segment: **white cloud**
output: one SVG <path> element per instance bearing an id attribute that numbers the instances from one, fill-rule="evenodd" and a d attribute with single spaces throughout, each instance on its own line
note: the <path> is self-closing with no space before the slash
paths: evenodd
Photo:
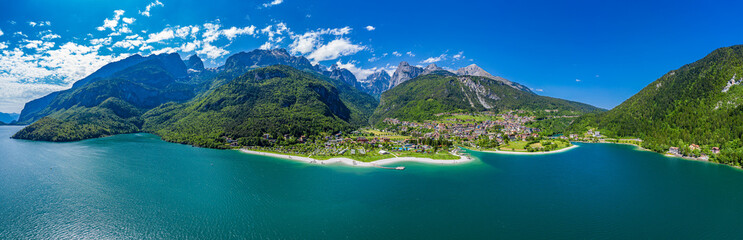
<path id="1" fill-rule="evenodd" d="M 150 51 L 154 49 L 154 47 L 144 44 L 146 45 L 142 45 L 139 49 L 140 52 L 144 52 L 149 50 Z"/>
<path id="2" fill-rule="evenodd" d="M 185 27 L 177 28 L 175 32 L 175 36 L 180 38 L 184 38 L 188 37 L 191 31 L 191 26 L 183 26 Z"/>
<path id="3" fill-rule="evenodd" d="M 249 26 L 241 28 L 237 28 L 233 26 L 232 28 L 222 30 L 221 33 L 223 35 L 229 40 L 232 41 L 236 36 L 241 35 L 253 35 L 255 32 L 256 27 L 254 26 Z"/>
<path id="4" fill-rule="evenodd" d="M 177 48 L 167 47 L 150 52 L 153 54 L 160 55 L 158 54 L 168 53 L 168 54 L 176 52 L 180 49 Z"/>
<path id="5" fill-rule="evenodd" d="M 266 42 L 259 47 L 259 49 L 264 50 L 268 50 L 273 49 L 278 47 L 278 46 L 269 41 Z"/>
<path id="6" fill-rule="evenodd" d="M 410 51 L 409 50 L 406 54 L 411 57 L 415 57 L 415 54 Z"/>
<path id="7" fill-rule="evenodd" d="M 139 11 L 140 14 L 144 16 L 149 17 L 151 16 L 150 12 L 153 7 L 160 6 L 164 6 L 164 4 L 158 0 L 155 0 L 157 1 L 151 3 L 147 5 L 144 11 Z"/>
<path id="8" fill-rule="evenodd" d="M 279 23 L 274 25 L 270 25 L 262 29 L 261 30 L 260 32 L 265 34 L 269 37 L 269 41 L 277 42 L 276 41 L 277 38 L 274 37 L 279 36 L 284 34 L 282 33 L 288 32 L 288 28 L 286 24 L 282 22 Z"/>
<path id="9" fill-rule="evenodd" d="M 114 17 L 111 19 L 106 18 L 103 25 L 96 28 L 99 31 L 103 31 L 107 29 L 109 29 L 112 31 L 116 31 L 115 29 L 118 25 L 121 18 L 121 16 L 126 12 L 123 10 L 115 10 L 114 13 Z"/>
<path id="10" fill-rule="evenodd" d="M 117 35 L 121 35 L 123 33 L 132 33 L 131 29 L 129 29 L 127 25 L 123 24 L 125 25 L 122 25 L 122 26 L 117 33 Z"/>
<path id="11" fill-rule="evenodd" d="M 218 24 L 208 23 L 206 23 L 203 25 L 205 29 L 203 34 L 202 35 L 203 41 L 206 42 L 211 42 L 216 41 L 219 37 L 220 33 L 219 28 L 222 27 Z"/>
<path id="12" fill-rule="evenodd" d="M 340 68 L 346 69 L 353 73 L 357 79 L 362 80 L 366 79 L 369 75 L 373 74 L 376 70 L 376 68 L 369 69 L 365 69 L 357 67 L 356 65 L 357 61 L 350 61 L 344 64 L 340 60 L 336 62 L 336 65 Z"/>
<path id="13" fill-rule="evenodd" d="M 48 33 L 44 35 L 40 38 L 43 40 L 50 40 L 59 38 L 62 36 L 52 33 Z"/>
<path id="14" fill-rule="evenodd" d="M 306 54 L 311 52 L 315 50 L 322 42 L 322 35 L 331 35 L 340 36 L 344 35 L 349 34 L 352 29 L 347 26 L 342 28 L 322 29 L 307 32 L 301 35 L 297 34 L 290 34 L 293 41 L 289 46 L 289 50 L 294 54 Z"/>
<path id="15" fill-rule="evenodd" d="M 52 92 L 67 89 L 68 87 L 59 85 L 38 83 L 29 84 L 27 83 L 11 82 L 0 80 L 0 112 L 20 112 L 26 102 L 42 97 Z"/>
<path id="16" fill-rule="evenodd" d="M 340 38 L 332 41 L 325 45 L 320 46 L 314 51 L 308 55 L 309 59 L 316 63 L 327 60 L 333 60 L 343 56 L 354 54 L 362 50 L 366 49 L 366 47 L 360 45 L 352 44 L 349 39 L 344 38 Z"/>
<path id="17" fill-rule="evenodd" d="M 452 59 L 455 60 L 455 61 L 460 60 L 464 58 L 463 52 L 461 51 L 459 52 L 455 55 L 452 56 Z"/>
<path id="18" fill-rule="evenodd" d="M 283 4 L 283 0 L 275 0 L 271 1 L 272 2 L 262 4 L 264 8 L 265 7 L 269 7 L 281 4 L 282 2 Z"/>
<path id="19" fill-rule="evenodd" d="M 429 63 L 427 64 L 438 62 L 446 59 L 447 54 L 441 54 L 440 56 L 436 57 L 431 57 L 421 62 L 422 63 Z"/>
<path id="20" fill-rule="evenodd" d="M 110 37 L 106 37 L 108 38 L 103 38 L 91 39 L 90 42 L 91 45 L 110 45 L 112 41 L 112 38 Z"/>
<path id="21" fill-rule="evenodd" d="M 126 55 L 112 56 L 98 55 L 98 46 L 87 46 L 69 42 L 52 50 L 54 43 L 37 40 L 24 40 L 24 47 L 34 47 L 37 52 L 33 54 L 27 54 L 22 50 L 18 48 L 0 51 L 0 111 L 19 110 L 25 102 L 42 96 L 51 92 L 68 88 L 76 81 L 88 75 L 108 63 Z"/>
<path id="22" fill-rule="evenodd" d="M 365 27 L 367 31 L 371 31 L 375 30 L 375 27 L 374 27 L 370 25 Z"/>
<path id="23" fill-rule="evenodd" d="M 224 36 L 226 38 L 231 41 L 235 38 L 240 35 L 254 35 L 256 32 L 256 27 L 251 25 L 242 28 L 234 27 L 235 26 L 225 29 L 221 29 L 221 25 L 213 23 L 204 23 L 204 31 L 202 34 L 203 41 L 211 43 L 219 39 L 220 36 Z M 192 37 L 193 35 L 194 37 L 199 30 L 199 28 L 195 26 L 190 28 Z"/>
<path id="24" fill-rule="evenodd" d="M 541 89 L 533 89 L 537 92 L 542 92 L 545 90 Z"/>
<path id="25" fill-rule="evenodd" d="M 41 27 L 46 26 L 51 26 L 50 21 L 43 21 L 37 22 L 29 21 L 28 23 L 31 27 L 35 27 L 37 26 Z M 11 24 L 13 24 L 12 22 Z"/>
<path id="26" fill-rule="evenodd" d="M 159 42 L 174 38 L 176 36 L 175 35 L 172 29 L 168 28 L 166 28 L 160 32 L 156 33 L 149 34 L 146 42 L 148 43 Z"/>
<path id="27" fill-rule="evenodd" d="M 3 31 L 0 29 L 0 36 L 4 35 Z"/>
<path id="28" fill-rule="evenodd" d="M 190 42 L 185 43 L 181 45 L 180 50 L 184 52 L 192 52 L 194 51 L 201 46 L 201 41 L 197 40 L 196 41 Z"/>
<path id="29" fill-rule="evenodd" d="M 301 35 L 296 35 L 292 36 L 293 42 L 289 46 L 289 50 L 294 54 L 306 54 L 314 50 L 319 43 L 319 35 L 314 32 L 308 32 Z"/>
<path id="30" fill-rule="evenodd" d="M 26 43 L 27 44 L 22 47 L 29 49 L 37 49 L 43 42 L 39 40 L 24 40 Z"/>
<path id="31" fill-rule="evenodd" d="M 229 52 L 221 48 L 213 46 L 208 42 L 205 42 L 202 49 L 195 52 L 201 55 L 205 55 L 208 57 L 206 58 L 214 59 L 228 54 Z"/>
<path id="32" fill-rule="evenodd" d="M 40 27 L 52 25 L 52 23 L 48 21 L 43 21 L 39 22 L 28 22 L 28 25 L 32 27 L 40 26 L 38 27 Z M 16 24 L 12 20 L 10 24 Z"/>
<path id="33" fill-rule="evenodd" d="M 578 79 L 575 79 L 576 82 L 581 82 L 583 80 Z"/>
<path id="34" fill-rule="evenodd" d="M 399 57 L 403 55 L 402 54 L 396 51 L 395 51 L 391 53 L 393 54 L 392 55 Z"/>
<path id="35" fill-rule="evenodd" d="M 130 50 L 141 47 L 146 46 L 146 43 L 142 37 L 135 34 L 136 35 L 127 36 L 125 40 L 118 41 L 112 45 L 112 47 L 117 48 L 124 48 Z M 148 49 L 140 49 L 140 51 L 143 51 Z"/>
<path id="36" fill-rule="evenodd" d="M 133 18 L 129 18 L 126 17 L 122 18 L 122 21 L 128 24 L 131 24 L 137 19 Z"/>
<path id="37" fill-rule="evenodd" d="M 0 42 L 0 50 L 8 48 L 8 45 L 6 43 L 2 42 Z"/>
<path id="38" fill-rule="evenodd" d="M 381 70 L 388 72 L 388 74 L 392 75 L 396 68 L 396 66 L 392 66 L 388 64 L 383 67 L 375 67 L 366 69 L 356 66 L 358 62 L 353 60 L 343 64 L 340 60 L 335 63 L 339 68 L 350 70 L 349 71 L 354 74 L 356 78 L 360 81 L 364 81 L 370 75 Z"/>

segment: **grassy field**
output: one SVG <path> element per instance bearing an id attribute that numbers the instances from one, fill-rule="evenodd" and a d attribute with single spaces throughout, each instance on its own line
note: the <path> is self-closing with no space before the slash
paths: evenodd
<path id="1" fill-rule="evenodd" d="M 528 142 L 526 141 L 510 141 L 508 144 L 500 146 L 500 150 L 509 151 L 526 151 L 526 146 Z"/>

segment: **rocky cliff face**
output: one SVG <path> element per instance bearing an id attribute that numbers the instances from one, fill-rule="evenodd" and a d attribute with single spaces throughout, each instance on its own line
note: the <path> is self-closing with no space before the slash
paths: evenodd
<path id="1" fill-rule="evenodd" d="M 517 83 L 508 80 L 504 78 L 492 75 L 475 64 L 471 64 L 471 65 L 458 69 L 456 73 L 461 76 L 467 76 L 465 75 L 473 76 L 477 76 L 489 78 L 500 82 L 504 84 L 519 90 L 530 92 L 529 88 Z"/>
<path id="2" fill-rule="evenodd" d="M 316 70 L 315 66 L 313 66 L 309 60 L 302 56 L 296 57 L 291 55 L 284 49 L 263 50 L 257 49 L 249 52 L 241 52 L 231 56 L 227 59 L 224 66 L 225 70 L 246 70 L 274 65 L 286 65 L 301 70 Z"/>
<path id="3" fill-rule="evenodd" d="M 340 80 L 351 86 L 353 86 L 358 89 L 364 91 L 363 87 L 360 82 L 356 79 L 355 75 L 348 70 L 346 69 L 340 68 L 335 64 L 333 64 L 330 69 L 330 71 L 325 71 L 324 74 L 325 75 L 333 79 Z"/>
<path id="4" fill-rule="evenodd" d="M 195 54 L 193 55 L 192 55 L 184 62 L 187 67 L 191 73 L 192 71 L 199 72 L 205 70 L 205 68 L 202 60 Z"/>
<path id="5" fill-rule="evenodd" d="M 365 92 L 369 93 L 369 94 L 378 98 L 382 92 L 386 91 L 391 82 L 391 77 L 385 70 L 380 70 L 368 76 L 366 79 L 364 89 L 365 87 Z"/>
<path id="6" fill-rule="evenodd" d="M 388 88 L 388 90 L 406 81 L 416 77 L 420 75 L 424 72 L 424 69 L 419 67 L 409 65 L 407 62 L 403 61 L 398 66 L 391 79 L 391 82 Z"/>
<path id="7" fill-rule="evenodd" d="M 445 71 L 444 69 L 439 67 L 435 64 L 431 63 L 433 64 L 430 64 L 424 68 L 423 75 L 428 74 L 435 73 L 433 72 L 440 71 Z"/>

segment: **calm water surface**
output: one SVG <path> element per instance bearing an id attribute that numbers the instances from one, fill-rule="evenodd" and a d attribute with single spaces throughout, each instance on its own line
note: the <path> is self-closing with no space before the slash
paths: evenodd
<path id="1" fill-rule="evenodd" d="M 0 239 L 38 238 L 147 239 L 228 239 L 232 238 L 311 239 L 460 239 L 468 238 L 613 239 L 646 238 L 685 239 L 743 239 L 743 171 L 725 166 L 665 157 L 650 152 L 636 151 L 630 146 L 603 144 L 580 144 L 579 148 L 560 154 L 533 156 L 515 156 L 480 153 L 472 153 L 480 160 L 457 166 L 434 166 L 412 163 L 394 164 L 408 167 L 404 171 L 358 168 L 346 166 L 316 166 L 266 157 L 248 155 L 233 151 L 205 149 L 163 142 L 153 135 L 132 134 L 72 143 L 47 143 L 8 139 L 20 127 L 0 127 Z"/>

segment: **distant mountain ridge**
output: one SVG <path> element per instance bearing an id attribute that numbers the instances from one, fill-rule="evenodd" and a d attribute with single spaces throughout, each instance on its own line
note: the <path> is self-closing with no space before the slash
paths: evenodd
<path id="1" fill-rule="evenodd" d="M 530 92 L 529 88 L 514 82 L 492 75 L 474 64 L 461 68 L 454 72 L 450 72 L 434 64 L 423 67 L 413 66 L 406 62 L 401 62 L 391 76 L 381 69 L 362 81 L 349 71 L 334 64 L 328 68 L 318 65 L 314 65 L 306 58 L 302 56 L 294 56 L 284 49 L 275 49 L 267 50 L 258 49 L 247 52 L 239 52 L 227 58 L 224 65 L 214 69 L 206 69 L 201 59 L 196 55 L 191 55 L 187 60 L 182 60 L 178 54 L 169 54 L 151 55 L 146 57 L 136 54 L 121 60 L 108 64 L 86 77 L 74 83 L 71 89 L 51 93 L 46 96 L 26 103 L 18 118 L 19 123 L 29 124 L 50 113 L 44 110 L 62 93 L 68 92 L 88 83 L 111 76 L 112 74 L 145 61 L 157 60 L 163 63 L 162 67 L 178 81 L 196 86 L 195 90 L 197 94 L 221 85 L 242 74 L 252 69 L 277 65 L 286 65 L 300 70 L 314 72 L 324 75 L 333 79 L 340 80 L 357 89 L 378 98 L 384 92 L 406 81 L 421 75 L 431 74 L 436 72 L 441 73 L 478 76 L 494 79 L 519 90 Z M 217 81 L 211 80 L 218 77 Z"/>
<path id="2" fill-rule="evenodd" d="M 584 112 L 597 111 L 593 106 L 539 96 L 512 82 L 491 75 L 475 65 L 462 70 L 460 75 L 432 64 L 425 67 L 412 66 L 403 61 L 392 76 L 381 69 L 360 82 L 350 70 L 334 65 L 328 68 L 313 64 L 303 56 L 293 56 L 283 49 L 257 50 L 241 52 L 228 57 L 222 66 L 215 68 L 205 68 L 201 59 L 194 54 L 183 60 L 177 53 L 143 56 L 136 55 L 107 65 L 75 84 L 70 89 L 53 93 L 28 103 L 21 114 L 21 120 L 30 125 L 16 134 L 13 138 L 54 141 L 72 141 L 116 134 L 146 131 L 155 133 L 169 140 L 203 146 L 217 147 L 224 135 L 255 138 L 257 133 L 243 128 L 248 127 L 267 130 L 265 126 L 275 127 L 273 134 L 297 135 L 350 129 L 367 125 L 373 117 L 395 116 L 401 112 L 428 114 L 444 109 L 476 111 L 513 108 L 566 109 Z M 412 108 L 408 103 L 421 104 L 420 96 L 435 100 L 435 111 Z M 300 109 L 309 116 L 316 116 L 321 123 L 306 122 L 307 118 L 292 113 L 291 108 Z M 282 121 L 281 117 L 296 120 L 309 128 Z M 229 119 L 238 119 L 242 122 L 233 126 Z M 213 111 L 207 115 L 194 109 Z M 445 89 L 445 94 L 428 94 Z M 201 133 L 186 136 L 183 131 Z M 270 122 L 263 122 L 259 118 L 274 119 Z M 231 113 L 225 114 L 215 110 L 222 109 Z M 218 107 L 204 107 L 207 102 Z M 209 124 L 219 119 L 221 125 Z M 266 95 L 261 91 L 269 91 L 275 95 Z M 250 89 L 229 89 L 231 86 Z M 248 112 L 234 112 L 238 108 Z M 382 98 L 383 105 L 374 96 Z M 292 91 L 300 95 L 292 97 Z M 191 129 L 198 125 L 202 129 Z"/>
<path id="3" fill-rule="evenodd" d="M 20 114 L 16 113 L 6 113 L 0 112 L 0 122 L 7 124 L 17 121 Z"/>
<path id="4" fill-rule="evenodd" d="M 166 108 L 170 106 L 182 106 L 190 100 L 217 98 L 221 101 L 236 99 L 213 96 L 224 93 L 224 87 L 239 77 L 248 78 L 244 74 L 256 74 L 251 81 L 263 81 L 279 78 L 287 85 L 263 90 L 260 84 L 234 85 L 251 87 L 244 96 L 256 96 L 251 92 L 268 90 L 289 95 L 281 101 L 290 105 L 281 105 L 270 114 L 286 113 L 286 108 L 307 107 L 308 114 L 316 109 L 317 105 L 304 105 L 307 99 L 291 97 L 293 89 L 309 88 L 301 91 L 319 91 L 323 102 L 332 113 L 330 117 L 341 119 L 328 124 L 318 123 L 321 129 L 346 130 L 350 127 L 366 124 L 378 102 L 371 96 L 360 91 L 351 85 L 355 80 L 348 70 L 336 68 L 337 76 L 327 76 L 318 70 L 321 66 L 314 66 L 303 57 L 293 57 L 284 50 L 257 50 L 246 53 L 242 52 L 229 57 L 225 65 L 215 69 L 205 69 L 199 57 L 194 55 L 183 61 L 177 53 L 171 54 L 153 55 L 146 57 L 134 56 L 108 65 L 67 90 L 53 93 L 31 103 L 36 109 L 26 115 L 27 123 L 34 123 L 14 135 L 13 138 L 53 141 L 72 141 L 124 133 L 160 130 L 152 127 L 167 114 L 183 111 Z M 294 86 L 293 79 L 310 85 Z M 263 101 L 274 96 L 262 95 L 257 99 Z M 326 84 L 321 88 L 315 86 L 318 81 Z M 152 110 L 160 114 L 147 114 Z M 353 82 L 343 79 L 350 76 Z M 302 123 L 308 126 L 315 126 L 309 123 Z M 287 67 L 274 67 L 281 64 Z M 202 145 L 195 142 L 189 142 L 195 145 Z M 295 86 L 289 90 L 284 87 Z M 262 108 L 270 105 L 258 105 Z M 277 120 L 273 123 L 283 123 Z"/>
<path id="5" fill-rule="evenodd" d="M 384 70 L 378 70 L 366 78 L 364 87 L 369 94 L 378 98 L 381 94 L 383 92 L 387 90 L 389 86 L 391 80 L 391 76 Z"/>
<path id="6" fill-rule="evenodd" d="M 109 77 L 116 73 L 146 61 L 157 61 L 162 62 L 163 69 L 169 73 L 176 79 L 184 79 L 188 75 L 186 66 L 180 58 L 179 55 L 175 54 L 169 54 L 151 55 L 146 57 L 136 54 L 121 60 L 107 64 L 88 76 L 74 83 L 70 89 L 60 91 L 51 93 L 41 98 L 26 103 L 19 117 L 18 122 L 28 124 L 33 122 L 48 114 L 48 112 L 40 112 L 51 104 L 61 94 L 69 93 L 89 83 Z"/>

